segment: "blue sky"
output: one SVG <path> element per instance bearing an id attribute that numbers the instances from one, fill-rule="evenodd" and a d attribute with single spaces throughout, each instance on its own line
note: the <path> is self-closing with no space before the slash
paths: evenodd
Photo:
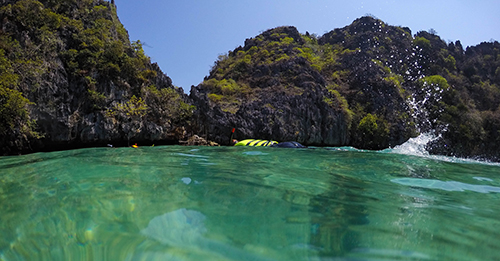
<path id="1" fill-rule="evenodd" d="M 289 0 L 177 0 L 115 0 L 120 20 L 128 31 L 132 41 L 139 40 L 144 43 L 144 50 L 153 62 L 157 62 L 164 73 L 172 78 L 174 85 L 181 87 L 189 94 L 192 85 L 198 85 L 208 73 L 218 56 L 244 44 L 245 39 L 253 37 L 268 29 L 284 25 L 296 26 L 301 33 L 307 32 L 322 35 L 331 30 L 349 25 L 356 19 L 369 13 L 390 25 L 409 27 L 413 34 L 422 30 L 434 29 L 443 40 L 448 41 L 460 40 L 464 47 L 478 44 L 485 41 L 495 40 L 500 41 L 500 0 L 481 0 L 477 1 L 463 0 L 400 0 L 366 1 L 352 0 L 348 1 L 324 0 L 309 1 Z"/>

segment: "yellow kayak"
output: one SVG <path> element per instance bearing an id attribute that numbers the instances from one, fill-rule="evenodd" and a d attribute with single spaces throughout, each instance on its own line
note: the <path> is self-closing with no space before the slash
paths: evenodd
<path id="1" fill-rule="evenodd" d="M 271 146 L 275 144 L 278 144 L 278 142 L 269 140 L 250 139 L 249 139 L 245 139 L 247 140 L 243 140 L 238 142 L 233 146 Z"/>

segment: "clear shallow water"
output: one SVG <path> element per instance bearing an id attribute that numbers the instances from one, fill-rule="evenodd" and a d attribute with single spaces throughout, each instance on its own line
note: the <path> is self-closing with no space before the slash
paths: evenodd
<path id="1" fill-rule="evenodd" d="M 500 247 L 500 165 L 425 155 L 405 155 L 402 147 L 380 152 L 359 151 L 351 148 L 319 149 L 290 149 L 235 147 L 194 147 L 167 146 L 132 148 L 97 148 L 0 158 L 0 260 L 484 260 L 497 258 Z"/>

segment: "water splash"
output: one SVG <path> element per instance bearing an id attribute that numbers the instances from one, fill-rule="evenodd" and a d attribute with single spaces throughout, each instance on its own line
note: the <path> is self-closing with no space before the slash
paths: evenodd
<path id="1" fill-rule="evenodd" d="M 391 149 L 388 149 L 389 152 L 408 155 L 423 156 L 429 156 L 429 153 L 426 148 L 426 145 L 431 142 L 440 138 L 440 134 L 438 137 L 434 132 L 431 132 L 422 134 L 415 138 L 411 138 L 406 142 Z"/>
<path id="2" fill-rule="evenodd" d="M 476 159 L 460 158 L 452 156 L 435 155 L 431 155 L 427 150 L 427 145 L 432 142 L 441 138 L 441 134 L 436 134 L 436 131 L 432 131 L 430 132 L 424 133 L 415 138 L 411 138 L 406 142 L 400 145 L 395 146 L 395 147 L 383 150 L 380 152 L 386 153 L 390 153 L 406 155 L 416 156 L 442 161 L 455 163 L 478 164 L 483 164 L 495 166 L 500 166 L 500 163 L 490 161 L 482 159 Z"/>
<path id="3" fill-rule="evenodd" d="M 417 125 L 417 128 L 420 133 L 431 131 L 436 124 L 437 118 L 434 116 L 440 114 L 445 110 L 442 108 L 438 109 L 432 108 L 434 104 L 438 104 L 442 100 L 442 96 L 444 89 L 438 85 L 433 83 L 429 83 L 426 81 L 424 81 L 422 87 L 412 94 L 407 100 L 407 106 L 409 107 L 411 115 Z M 431 115 L 432 113 L 434 117 Z"/>

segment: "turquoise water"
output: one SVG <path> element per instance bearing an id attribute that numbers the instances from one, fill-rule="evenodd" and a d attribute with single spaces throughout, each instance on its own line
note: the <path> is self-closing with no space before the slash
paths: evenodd
<path id="1" fill-rule="evenodd" d="M 401 148 L 379 152 L 360 151 L 351 148 L 283 149 L 276 148 L 159 146 L 134 148 L 97 148 L 0 158 L 0 260 L 486 260 L 497 259 L 500 247 L 500 165 L 442 157 L 404 155 Z"/>

